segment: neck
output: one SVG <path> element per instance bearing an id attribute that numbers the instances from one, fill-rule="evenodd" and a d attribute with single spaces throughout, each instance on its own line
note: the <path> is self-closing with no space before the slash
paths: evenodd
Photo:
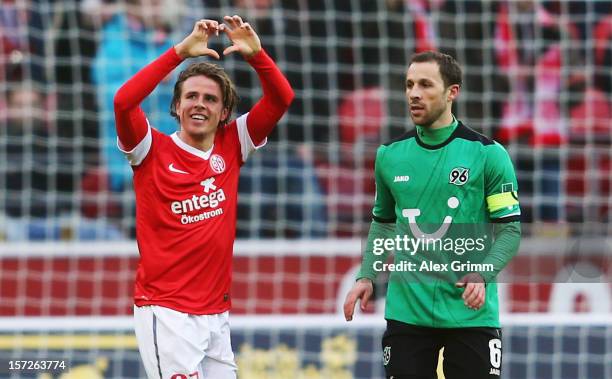
<path id="1" fill-rule="evenodd" d="M 186 133 L 182 129 L 178 133 L 178 137 L 184 142 L 190 146 L 202 151 L 208 151 L 213 146 L 214 140 L 214 133 L 196 138 Z"/>
<path id="2" fill-rule="evenodd" d="M 429 129 L 437 129 L 445 127 L 450 125 L 453 121 L 453 117 L 449 107 L 448 111 L 446 112 L 439 118 L 430 125 L 426 127 Z"/>
<path id="3" fill-rule="evenodd" d="M 417 125 L 416 129 L 420 138 L 425 144 L 432 145 L 437 145 L 442 143 L 448 139 L 452 134 L 455 130 L 458 125 L 458 123 L 451 114 L 451 122 L 447 125 L 438 128 L 424 127 Z"/>

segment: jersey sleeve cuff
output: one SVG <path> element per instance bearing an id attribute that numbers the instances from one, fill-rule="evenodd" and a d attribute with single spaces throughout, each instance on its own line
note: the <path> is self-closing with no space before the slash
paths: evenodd
<path id="1" fill-rule="evenodd" d="M 371 281 L 373 283 L 376 279 L 376 273 L 373 271 L 369 271 L 369 272 L 362 267 L 355 277 L 355 281 L 357 281 L 361 279 L 367 279 Z"/>
<path id="2" fill-rule="evenodd" d="M 490 219 L 492 223 L 503 223 L 520 222 L 520 213 L 518 214 L 512 214 L 505 216 Z"/>
<path id="3" fill-rule="evenodd" d="M 184 59 L 179 56 L 176 51 L 175 46 L 171 46 L 163 55 L 164 57 L 168 58 L 171 63 L 175 65 L 177 65 L 181 63 Z"/>
<path id="4" fill-rule="evenodd" d="M 117 147 L 126 157 L 131 166 L 136 166 L 140 165 L 147 155 L 149 151 L 152 144 L 152 134 L 151 129 L 147 119 L 148 128 L 147 133 L 143 139 L 131 150 L 125 150 L 122 145 L 118 137 L 117 138 Z"/>
<path id="5" fill-rule="evenodd" d="M 238 134 L 240 145 L 242 161 L 246 162 L 251 153 L 265 146 L 267 142 L 267 136 L 259 145 L 255 145 L 249 133 L 247 123 L 249 112 L 237 118 L 236 121 Z"/>
<path id="6" fill-rule="evenodd" d="M 381 223 L 394 223 L 396 222 L 396 218 L 384 218 L 373 215 L 372 216 L 372 220 Z"/>

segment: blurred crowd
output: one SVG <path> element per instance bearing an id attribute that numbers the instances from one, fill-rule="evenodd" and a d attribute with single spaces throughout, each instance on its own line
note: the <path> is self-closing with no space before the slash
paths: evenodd
<path id="1" fill-rule="evenodd" d="M 464 86 L 454 112 L 460 120 L 505 144 L 516 165 L 524 222 L 555 226 L 573 223 L 609 223 L 612 218 L 611 182 L 612 174 L 612 5 L 609 1 L 308 0 L 1 0 L 0 26 L 0 240 L 49 239 L 121 239 L 134 237 L 134 206 L 130 168 L 116 147 L 113 106 L 114 93 L 132 74 L 180 40 L 200 17 L 219 19 L 226 14 L 239 14 L 254 26 L 269 54 L 277 61 L 296 91 L 296 100 L 271 137 L 269 145 L 245 165 L 240 184 L 238 238 L 363 237 L 369 224 L 374 194 L 373 166 L 376 147 L 410 128 L 404 97 L 404 74 L 411 54 L 433 48 L 455 56 L 464 68 Z M 178 129 L 168 111 L 175 77 L 170 75 L 142 105 L 152 126 L 168 134 Z M 233 79 L 241 96 L 237 114 L 246 112 L 260 95 L 257 77 L 247 64 L 232 56 L 220 62 Z M 226 40 L 215 40 L 211 46 L 220 51 Z"/>

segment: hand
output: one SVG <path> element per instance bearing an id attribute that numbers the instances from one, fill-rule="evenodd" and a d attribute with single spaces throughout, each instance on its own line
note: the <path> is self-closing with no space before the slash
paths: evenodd
<path id="1" fill-rule="evenodd" d="M 353 317 L 354 309 L 356 303 L 359 298 L 360 301 L 360 308 L 363 312 L 366 309 L 368 302 L 371 297 L 373 293 L 373 285 L 371 280 L 366 278 L 360 278 L 354 285 L 347 295 L 344 305 L 344 313 L 346 321 L 351 321 Z"/>
<path id="2" fill-rule="evenodd" d="M 192 33 L 189 35 L 181 42 L 175 46 L 176 53 L 183 59 L 192 57 L 205 56 L 210 56 L 216 59 L 220 58 L 218 53 L 208 47 L 208 40 L 211 35 L 218 35 L 219 31 L 219 25 L 217 21 L 211 20 L 206 20 L 202 19 L 195 23 Z"/>
<path id="3" fill-rule="evenodd" d="M 260 40 L 258 36 L 249 24 L 244 22 L 239 16 L 235 15 L 233 17 L 225 16 L 224 20 L 227 24 L 221 24 L 219 28 L 221 31 L 225 32 L 232 43 L 232 45 L 224 50 L 222 54 L 227 55 L 234 52 L 239 52 L 247 59 L 255 55 L 262 49 Z"/>
<path id="4" fill-rule="evenodd" d="M 478 310 L 485 302 L 486 289 L 483 277 L 478 273 L 471 273 L 462 277 L 455 285 L 459 288 L 465 288 L 462 297 L 466 306 L 471 309 Z"/>

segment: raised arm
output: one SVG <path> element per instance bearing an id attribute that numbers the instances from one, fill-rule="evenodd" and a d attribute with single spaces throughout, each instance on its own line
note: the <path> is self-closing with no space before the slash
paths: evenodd
<path id="1" fill-rule="evenodd" d="M 207 47 L 208 39 L 211 34 L 218 34 L 218 22 L 210 20 L 199 20 L 194 26 L 192 33 L 186 37 L 183 41 L 167 51 L 154 61 L 142 69 L 126 82 L 116 93 L 114 99 L 114 106 L 117 134 L 123 149 L 131 151 L 146 136 L 148 128 L 144 113 L 140 107 L 140 103 L 147 97 L 164 78 L 186 58 L 207 55 L 218 59 L 220 55 Z"/>
<path id="2" fill-rule="evenodd" d="M 262 48 L 258 36 L 249 24 L 244 22 L 239 16 L 225 16 L 224 20 L 228 25 L 222 24 L 219 29 L 227 34 L 233 45 L 224 50 L 224 56 L 233 52 L 240 52 L 257 73 L 262 87 L 263 96 L 251 109 L 248 116 L 247 125 L 250 137 L 255 145 L 259 145 L 268 136 L 282 116 L 286 112 L 294 97 L 294 93 L 288 81 L 273 61 Z"/>

